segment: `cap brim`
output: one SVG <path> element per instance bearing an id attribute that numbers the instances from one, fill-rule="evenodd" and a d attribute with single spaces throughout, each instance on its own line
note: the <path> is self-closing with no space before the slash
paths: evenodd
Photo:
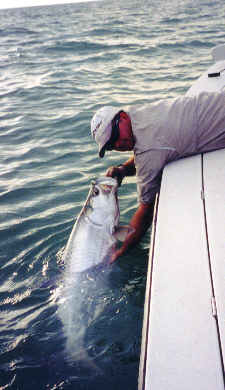
<path id="1" fill-rule="evenodd" d="M 108 143 L 111 137 L 112 133 L 112 128 L 111 121 L 110 121 L 107 126 L 105 130 L 105 135 L 106 135 L 102 141 L 103 143 L 104 141 L 104 145 L 103 146 L 99 144 L 99 157 L 102 158 L 104 157 L 107 146 Z"/>
<path id="2" fill-rule="evenodd" d="M 106 144 L 100 149 L 99 153 L 99 157 L 102 158 L 104 157 L 106 149 Z"/>

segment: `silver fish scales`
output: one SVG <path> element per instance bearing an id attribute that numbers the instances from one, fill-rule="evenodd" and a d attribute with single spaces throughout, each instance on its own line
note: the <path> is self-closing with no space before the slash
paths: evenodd
<path id="1" fill-rule="evenodd" d="M 86 201 L 81 211 L 73 228 L 64 253 L 64 262 L 68 268 L 68 271 L 73 274 L 78 272 L 82 272 L 96 266 L 101 263 L 109 261 L 114 249 L 117 240 L 115 236 L 119 223 L 120 214 L 117 196 L 117 192 L 118 184 L 116 180 L 110 177 L 100 177 L 93 181 Z"/>

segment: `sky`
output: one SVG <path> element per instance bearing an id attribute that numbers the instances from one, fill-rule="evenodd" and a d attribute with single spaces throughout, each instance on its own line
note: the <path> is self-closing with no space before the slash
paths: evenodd
<path id="1" fill-rule="evenodd" d="M 57 4 L 76 3 L 86 1 L 92 1 L 90 0 L 0 0 L 0 9 L 13 8 L 24 7 L 35 6 L 48 5 Z"/>

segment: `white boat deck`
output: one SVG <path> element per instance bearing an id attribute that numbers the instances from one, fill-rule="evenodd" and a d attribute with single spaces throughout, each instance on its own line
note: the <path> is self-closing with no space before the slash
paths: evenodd
<path id="1" fill-rule="evenodd" d="M 181 160 L 168 165 L 165 169 L 157 209 L 155 215 L 156 221 L 152 241 L 147 283 L 139 382 L 139 390 L 191 390 L 224 390 L 225 332 L 225 193 L 225 150 L 222 150 Z"/>
<path id="2" fill-rule="evenodd" d="M 225 149 L 176 161 L 166 166 L 163 173 L 160 194 L 156 202 L 150 252 L 146 291 L 139 376 L 139 390 L 225 390 L 225 375 L 224 371 L 225 361 Z M 193 95 L 203 91 L 218 91 L 225 88 L 225 44 L 214 49 L 212 54 L 215 62 L 191 87 L 186 95 Z"/>

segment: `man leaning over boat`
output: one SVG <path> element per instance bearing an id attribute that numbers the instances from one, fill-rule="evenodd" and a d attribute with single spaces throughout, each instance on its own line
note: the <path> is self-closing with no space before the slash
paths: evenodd
<path id="1" fill-rule="evenodd" d="M 134 232 L 126 238 L 122 246 L 116 251 L 112 261 L 114 261 L 139 242 L 151 224 L 152 220 L 155 197 L 160 188 L 163 167 L 168 163 L 186 157 L 205 152 L 213 151 L 218 149 L 225 148 L 225 93 L 211 92 L 203 92 L 195 96 L 184 96 L 172 99 L 167 99 L 144 105 L 132 106 L 126 108 L 118 108 L 110 106 L 104 106 L 97 111 L 91 120 L 91 133 L 99 148 L 99 156 L 103 158 L 106 151 L 113 150 L 121 152 L 133 151 L 133 156 L 120 165 L 111 167 L 107 170 L 106 175 L 117 178 L 120 184 L 124 177 L 136 174 L 139 205 L 129 224 L 134 228 Z"/>

